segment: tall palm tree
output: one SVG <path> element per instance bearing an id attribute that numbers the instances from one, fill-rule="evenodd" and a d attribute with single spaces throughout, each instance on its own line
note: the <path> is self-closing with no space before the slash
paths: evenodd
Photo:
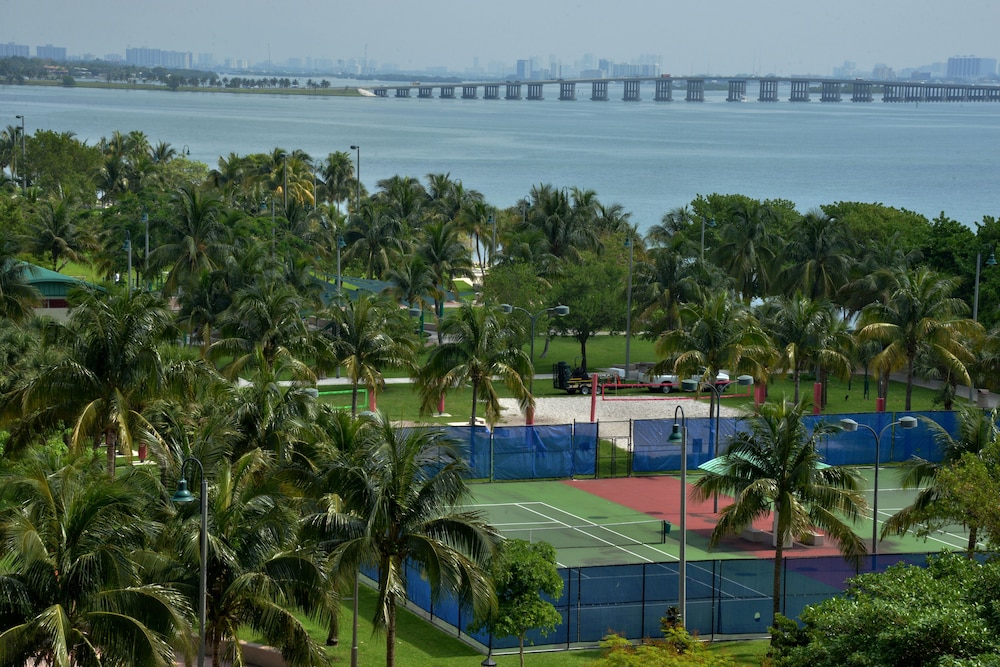
<path id="1" fill-rule="evenodd" d="M 405 601 L 408 563 L 417 566 L 436 596 L 440 590 L 454 591 L 482 612 L 494 602 L 486 568 L 500 537 L 479 512 L 459 510 L 469 496 L 464 476 L 466 468 L 453 444 L 442 432 L 428 429 L 405 429 L 395 426 L 384 414 L 373 415 L 372 431 L 359 451 L 339 457 L 330 468 L 328 488 L 336 489 L 341 502 L 329 504 L 327 511 L 314 517 L 312 522 L 337 542 L 332 552 L 335 569 L 345 578 L 353 578 L 358 569 L 364 566 L 378 568 L 378 600 L 374 619 L 376 627 L 386 630 L 386 667 L 395 666 L 396 609 Z"/>
<path id="2" fill-rule="evenodd" d="M 433 278 L 433 292 L 436 316 L 442 317 L 448 292 L 455 291 L 455 279 L 461 277 L 472 277 L 472 264 L 470 254 L 459 238 L 458 228 L 454 222 L 430 222 L 423 227 L 423 238 L 418 247 L 418 254 L 425 260 Z M 439 344 L 441 339 L 439 334 Z"/>
<path id="3" fill-rule="evenodd" d="M 858 558 L 867 552 L 864 543 L 845 520 L 855 521 L 866 508 L 857 473 L 850 469 L 839 467 L 822 467 L 817 445 L 819 438 L 837 430 L 837 426 L 821 423 L 809 434 L 803 422 L 804 403 L 779 402 L 760 405 L 758 414 L 748 417 L 751 431 L 737 433 L 732 439 L 718 472 L 708 472 L 695 483 L 694 493 L 704 500 L 720 493 L 731 495 L 735 501 L 721 510 L 719 520 L 711 535 L 710 545 L 715 547 L 724 536 L 738 533 L 753 522 L 774 513 L 775 547 L 773 582 L 773 620 L 780 611 L 783 558 L 786 540 L 801 535 L 814 528 L 820 528 L 837 541 L 840 552 L 849 558 Z"/>
<path id="4" fill-rule="evenodd" d="M 960 404 L 957 412 L 958 430 L 957 437 L 933 420 L 925 420 L 941 453 L 941 462 L 932 462 L 915 456 L 901 465 L 903 487 L 919 489 L 912 503 L 892 516 L 883 524 L 881 535 L 882 539 L 891 534 L 901 535 L 918 525 L 932 523 L 941 518 L 938 505 L 942 495 L 937 480 L 939 472 L 956 464 L 967 454 L 982 456 L 986 449 L 1000 440 L 1000 428 L 996 425 L 1000 419 L 1000 409 L 985 411 L 971 404 Z M 945 517 L 946 520 L 958 518 L 968 525 L 967 555 L 971 558 L 976 551 L 979 525 L 964 517 Z"/>
<path id="5" fill-rule="evenodd" d="M 26 249 L 31 253 L 40 257 L 47 257 L 51 262 L 52 271 L 61 271 L 68 263 L 81 261 L 85 249 L 93 243 L 87 231 L 78 223 L 88 214 L 76 210 L 73 202 L 63 198 L 56 200 L 47 200 L 43 202 L 36 215 L 29 223 L 25 240 Z"/>
<path id="6" fill-rule="evenodd" d="M 524 412 L 534 408 L 534 400 L 525 381 L 533 372 L 530 359 L 518 344 L 515 332 L 504 326 L 494 310 L 465 304 L 445 319 L 442 326 L 445 342 L 433 348 L 425 364 L 416 377 L 424 410 L 431 409 L 447 390 L 459 386 L 470 385 L 472 390 L 472 414 L 470 423 L 475 424 L 479 405 L 484 404 L 487 423 L 494 424 L 500 419 L 500 403 L 494 382 L 497 378 L 514 394 Z"/>
<path id="7" fill-rule="evenodd" d="M 37 290 L 27 283 L 28 265 L 22 262 L 16 258 L 17 246 L 13 236 L 9 230 L 0 231 L 0 318 L 5 318 L 17 322 L 24 321 L 32 315 L 34 305 L 40 302 L 40 296 Z"/>
<path id="8" fill-rule="evenodd" d="M 675 373 L 680 375 L 701 372 L 703 383 L 714 382 L 720 371 L 727 370 L 732 374 L 750 374 L 757 380 L 767 378 L 773 355 L 772 343 L 748 307 L 741 302 L 730 292 L 721 291 L 708 295 L 702 302 L 683 305 L 680 312 L 680 328 L 663 332 L 655 342 L 654 349 L 659 359 L 652 372 L 659 373 Z"/>
<path id="9" fill-rule="evenodd" d="M 230 250 L 230 240 L 228 230 L 221 220 L 221 202 L 214 196 L 192 187 L 184 186 L 172 201 L 175 211 L 173 218 L 168 221 L 163 240 L 149 255 L 150 270 L 168 269 L 163 289 L 164 294 L 171 295 L 177 293 L 190 281 L 196 280 L 200 274 L 221 267 Z"/>
<path id="10" fill-rule="evenodd" d="M 402 240 L 403 226 L 399 218 L 394 217 L 382 206 L 369 200 L 362 203 L 362 212 L 353 216 L 345 236 L 347 247 L 344 257 L 346 261 L 360 261 L 365 268 L 367 278 L 382 278 L 405 248 Z"/>
<path id="11" fill-rule="evenodd" d="M 112 481 L 94 473 L 86 456 L 64 465 L 39 454 L 18 473 L 6 473 L 0 481 L 3 496 L 0 526 L 4 573 L 0 580 L 0 618 L 5 619 L 0 634 L 0 663 L 7 665 L 130 665 L 154 667 L 173 665 L 174 645 L 190 641 L 189 606 L 177 589 L 144 580 L 144 571 L 136 558 L 163 527 L 151 520 L 148 509 L 156 504 L 158 497 L 154 477 L 137 472 Z"/>
<path id="12" fill-rule="evenodd" d="M 960 299 L 952 295 L 961 282 L 959 277 L 946 277 L 927 269 L 895 269 L 888 274 L 890 282 L 883 300 L 871 303 L 863 309 L 858 322 L 858 337 L 860 341 L 875 340 L 884 345 L 882 350 L 872 361 L 881 376 L 903 368 L 906 375 L 905 410 L 910 410 L 915 361 L 922 346 L 926 346 L 933 355 L 951 368 L 958 379 L 968 383 L 969 375 L 960 350 L 969 336 L 981 334 L 981 326 L 965 316 L 969 307 Z"/>
<path id="13" fill-rule="evenodd" d="M 791 372 L 794 385 L 794 401 L 799 402 L 801 377 L 803 371 L 824 369 L 831 370 L 845 378 L 853 371 L 853 342 L 836 310 L 830 302 L 816 301 L 798 293 L 794 297 L 771 300 L 761 306 L 762 320 L 779 352 L 780 357 L 775 368 Z"/>
<path id="14" fill-rule="evenodd" d="M 792 227 L 792 231 L 784 252 L 787 265 L 777 280 L 784 285 L 786 295 L 799 291 L 812 300 L 831 300 L 848 280 L 856 249 L 845 225 L 835 218 L 826 215 L 821 211 L 810 211 Z"/>
<path id="15" fill-rule="evenodd" d="M 730 222 L 720 230 L 721 242 L 713 254 L 716 260 L 731 277 L 744 302 L 749 303 L 752 298 L 767 295 L 773 277 L 777 238 L 773 231 L 776 216 L 769 206 L 751 200 L 746 200 L 737 205 L 730 213 Z"/>
<path id="16" fill-rule="evenodd" d="M 334 600 L 322 562 L 306 549 L 299 549 L 296 541 L 299 522 L 298 501 L 284 492 L 282 481 L 267 453 L 258 448 L 232 461 L 224 460 L 208 471 L 211 481 L 208 500 L 209 528 L 206 627 L 206 642 L 216 660 L 242 664 L 243 656 L 238 636 L 247 626 L 280 651 L 287 665 L 302 667 L 330 664 L 326 651 L 313 639 L 294 612 L 298 610 L 325 624 L 333 612 Z M 200 521 L 199 502 L 179 510 L 169 532 L 164 534 L 160 548 L 176 556 L 181 571 L 174 571 L 178 587 L 197 591 L 200 553 Z"/>
<path id="17" fill-rule="evenodd" d="M 343 150 L 329 154 L 320 169 L 320 177 L 323 183 L 321 190 L 324 199 L 338 205 L 342 204 L 355 196 L 357 185 L 352 156 Z"/>
<path id="18" fill-rule="evenodd" d="M 5 421 L 13 425 L 10 447 L 24 447 L 39 430 L 66 424 L 71 428 L 70 447 L 76 450 L 88 443 L 95 448 L 106 446 L 108 475 L 115 476 L 115 453 L 120 449 L 128 459 L 137 444 L 161 440 L 144 415 L 143 410 L 157 398 L 163 385 L 165 366 L 157 345 L 177 338 L 170 311 L 164 301 L 149 293 L 134 291 L 114 291 L 107 295 L 88 290 L 71 313 L 67 324 L 52 330 L 55 339 L 50 343 L 61 347 L 65 353 L 63 358 L 32 376 L 8 396 L 1 413 Z"/>
<path id="19" fill-rule="evenodd" d="M 382 297 L 361 293 L 356 300 L 345 300 L 342 307 L 331 309 L 331 322 L 326 329 L 332 337 L 335 358 L 344 369 L 351 383 L 352 393 L 351 412 L 356 415 L 358 391 L 363 384 L 371 396 L 384 388 L 383 370 L 391 368 L 413 369 L 417 344 L 407 312 L 401 309 L 394 303 Z"/>

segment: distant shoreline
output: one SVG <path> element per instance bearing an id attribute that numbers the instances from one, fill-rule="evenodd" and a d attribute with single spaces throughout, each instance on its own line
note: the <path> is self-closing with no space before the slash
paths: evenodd
<path id="1" fill-rule="evenodd" d="M 64 85 L 61 81 L 49 80 L 27 80 L 17 83 L 0 82 L 3 87 L 32 86 L 59 87 L 68 89 L 81 88 L 124 90 L 147 90 L 165 92 L 189 92 L 267 95 L 291 95 L 333 97 L 363 97 L 357 86 L 341 86 L 325 88 L 253 88 L 249 89 L 208 86 L 179 86 L 173 89 L 161 84 L 121 83 L 112 83 L 96 81 L 77 81 L 72 85 Z"/>

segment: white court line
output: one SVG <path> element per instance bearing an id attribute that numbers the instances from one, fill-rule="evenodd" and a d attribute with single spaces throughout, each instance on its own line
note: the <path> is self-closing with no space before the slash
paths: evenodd
<path id="1" fill-rule="evenodd" d="M 582 534 L 616 548 L 635 557 L 650 563 L 657 562 L 652 559 L 643 556 L 621 546 L 580 529 L 580 526 L 573 526 L 531 508 L 525 508 L 524 509 L 539 515 L 550 521 L 557 522 Z M 609 532 L 630 540 L 634 538 L 603 527 L 588 520 L 545 503 L 536 503 L 543 505 L 549 509 L 561 513 L 585 523 L 594 528 L 606 530 Z M 657 549 L 653 549 L 666 556 L 679 560 L 679 559 Z M 654 548 L 649 545 L 643 545 L 652 549 Z"/>

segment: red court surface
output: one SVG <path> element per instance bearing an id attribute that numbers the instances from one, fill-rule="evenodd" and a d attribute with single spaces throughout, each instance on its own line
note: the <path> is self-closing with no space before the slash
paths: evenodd
<path id="1" fill-rule="evenodd" d="M 680 479 L 670 476 L 657 476 L 586 480 L 568 480 L 562 483 L 658 519 L 667 519 L 675 529 L 679 526 Z M 688 543 L 690 547 L 709 551 L 708 544 L 717 520 L 712 500 L 700 501 L 693 499 L 689 494 L 687 510 Z M 763 536 L 764 542 L 753 542 L 737 535 L 726 537 L 712 551 L 715 558 L 729 554 L 734 557 L 748 557 L 773 558 L 774 552 L 770 535 Z M 822 546 L 804 545 L 796 541 L 791 547 L 784 550 L 785 557 L 811 557 L 840 555 L 836 543 L 827 538 Z M 754 523 L 754 528 L 770 533 L 772 520 L 769 516 Z M 720 510 L 732 501 L 728 496 L 719 496 Z"/>

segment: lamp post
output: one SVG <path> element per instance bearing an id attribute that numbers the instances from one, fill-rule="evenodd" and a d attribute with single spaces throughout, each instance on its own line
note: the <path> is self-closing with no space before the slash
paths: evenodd
<path id="1" fill-rule="evenodd" d="M 287 220 L 288 214 L 288 199 L 287 195 L 288 183 L 287 160 L 287 153 L 282 152 L 281 156 L 283 161 L 283 215 Z"/>
<path id="2" fill-rule="evenodd" d="M 128 293 L 131 294 L 131 284 L 132 262 L 132 247 L 130 231 L 126 230 L 126 235 L 124 247 L 123 249 L 127 252 L 128 257 L 126 283 Z"/>
<path id="3" fill-rule="evenodd" d="M 631 329 L 632 280 L 633 272 L 633 256 L 634 246 L 632 240 L 632 231 L 630 228 L 625 243 L 628 248 L 629 254 L 627 290 L 626 311 L 626 330 L 624 379 L 628 382 L 630 371 L 630 351 Z"/>
<path id="4" fill-rule="evenodd" d="M 25 138 L 26 134 L 25 129 L 25 115 L 16 115 L 15 118 L 21 120 L 21 140 L 22 156 L 21 165 L 22 195 L 26 192 L 27 178 L 26 147 Z"/>
<path id="5" fill-rule="evenodd" d="M 686 629 L 686 547 L 687 525 L 687 495 L 686 490 L 687 468 L 687 436 L 686 417 L 682 407 L 678 405 L 675 409 L 674 422 L 671 434 L 668 438 L 668 442 L 680 444 L 681 450 L 680 532 L 678 586 L 678 603 L 681 627 Z M 678 412 L 681 416 L 678 422 Z"/>
<path id="6" fill-rule="evenodd" d="M 355 215 L 360 215 L 360 195 L 361 191 L 360 172 L 360 145 L 351 145 L 349 149 L 356 151 L 356 210 Z"/>
<path id="7" fill-rule="evenodd" d="M 569 307 L 564 305 L 560 305 L 543 309 L 534 314 L 524 308 L 507 304 L 500 304 L 501 311 L 505 314 L 510 314 L 516 309 L 528 315 L 530 320 L 530 333 L 531 337 L 530 350 L 530 354 L 532 366 L 532 376 L 529 382 L 529 390 L 530 392 L 533 384 L 534 370 L 534 350 L 535 328 L 537 318 L 546 313 L 551 312 L 560 317 L 568 315 L 570 311 Z"/>
<path id="8" fill-rule="evenodd" d="M 181 153 L 184 157 L 186 157 L 190 156 L 190 150 L 188 145 L 184 144 L 182 148 Z"/>
<path id="9" fill-rule="evenodd" d="M 918 424 L 918 420 L 912 416 L 905 416 L 888 424 L 878 431 L 866 424 L 861 424 L 850 418 L 840 419 L 840 425 L 843 430 L 849 432 L 856 432 L 860 427 L 868 430 L 875 437 L 875 453 L 874 476 L 873 503 L 872 554 L 877 555 L 878 551 L 878 525 L 879 521 L 878 510 L 878 484 L 880 457 L 880 440 L 885 431 L 897 424 L 904 429 L 914 429 Z"/>
<path id="10" fill-rule="evenodd" d="M 490 261 L 489 262 L 490 268 L 494 267 L 495 261 L 494 257 L 497 245 L 497 224 L 493 213 L 490 213 L 488 219 L 489 224 L 492 226 L 492 243 L 489 256 Z"/>
<path id="11" fill-rule="evenodd" d="M 718 441 L 720 434 L 721 395 L 725 390 L 729 383 L 721 385 L 714 381 L 704 386 L 708 386 L 714 395 L 710 400 L 710 417 L 711 415 L 711 402 L 714 398 L 715 408 L 714 431 L 710 449 L 710 459 L 716 458 L 718 447 Z M 752 386 L 754 382 L 753 376 L 747 375 L 741 375 L 737 377 L 736 382 L 738 386 Z M 718 512 L 718 494 L 713 494 L 713 502 L 714 512 Z"/>
<path id="12" fill-rule="evenodd" d="M 201 516 L 200 533 L 199 621 L 199 646 L 198 667 L 204 667 L 205 663 L 206 646 L 205 635 L 207 599 L 207 506 L 208 488 L 203 466 L 199 459 L 192 457 L 187 457 L 182 464 L 177 489 L 172 498 L 173 502 L 181 504 L 192 502 L 195 497 L 190 493 L 184 472 L 189 463 L 196 464 L 199 470 L 201 479 L 200 512 Z"/>
<path id="13" fill-rule="evenodd" d="M 148 264 L 149 250 L 149 218 L 148 213 L 144 210 L 141 217 L 141 221 L 143 222 L 145 231 L 145 247 L 143 272 L 147 285 L 147 292 L 151 291 L 151 283 L 149 279 L 149 268 Z"/>
<path id="14" fill-rule="evenodd" d="M 338 235 L 337 244 L 337 280 L 336 284 L 338 297 L 342 296 L 342 284 L 341 261 L 341 252 L 344 247 L 346 247 L 346 243 L 342 235 Z"/>
<path id="15" fill-rule="evenodd" d="M 701 260 L 704 260 L 705 242 L 705 231 L 706 221 L 703 215 L 701 218 L 701 250 L 700 254 Z M 715 221 L 713 217 L 710 222 L 708 226 L 715 227 Z"/>
<path id="16" fill-rule="evenodd" d="M 980 286 L 980 272 L 982 256 L 982 252 L 977 252 L 975 280 L 974 285 L 973 320 L 978 323 L 979 288 Z M 986 262 L 986 266 L 997 266 L 996 254 L 992 252 Z M 974 398 L 975 389 L 972 382 L 970 380 L 969 389 L 969 400 L 973 402 Z"/>

